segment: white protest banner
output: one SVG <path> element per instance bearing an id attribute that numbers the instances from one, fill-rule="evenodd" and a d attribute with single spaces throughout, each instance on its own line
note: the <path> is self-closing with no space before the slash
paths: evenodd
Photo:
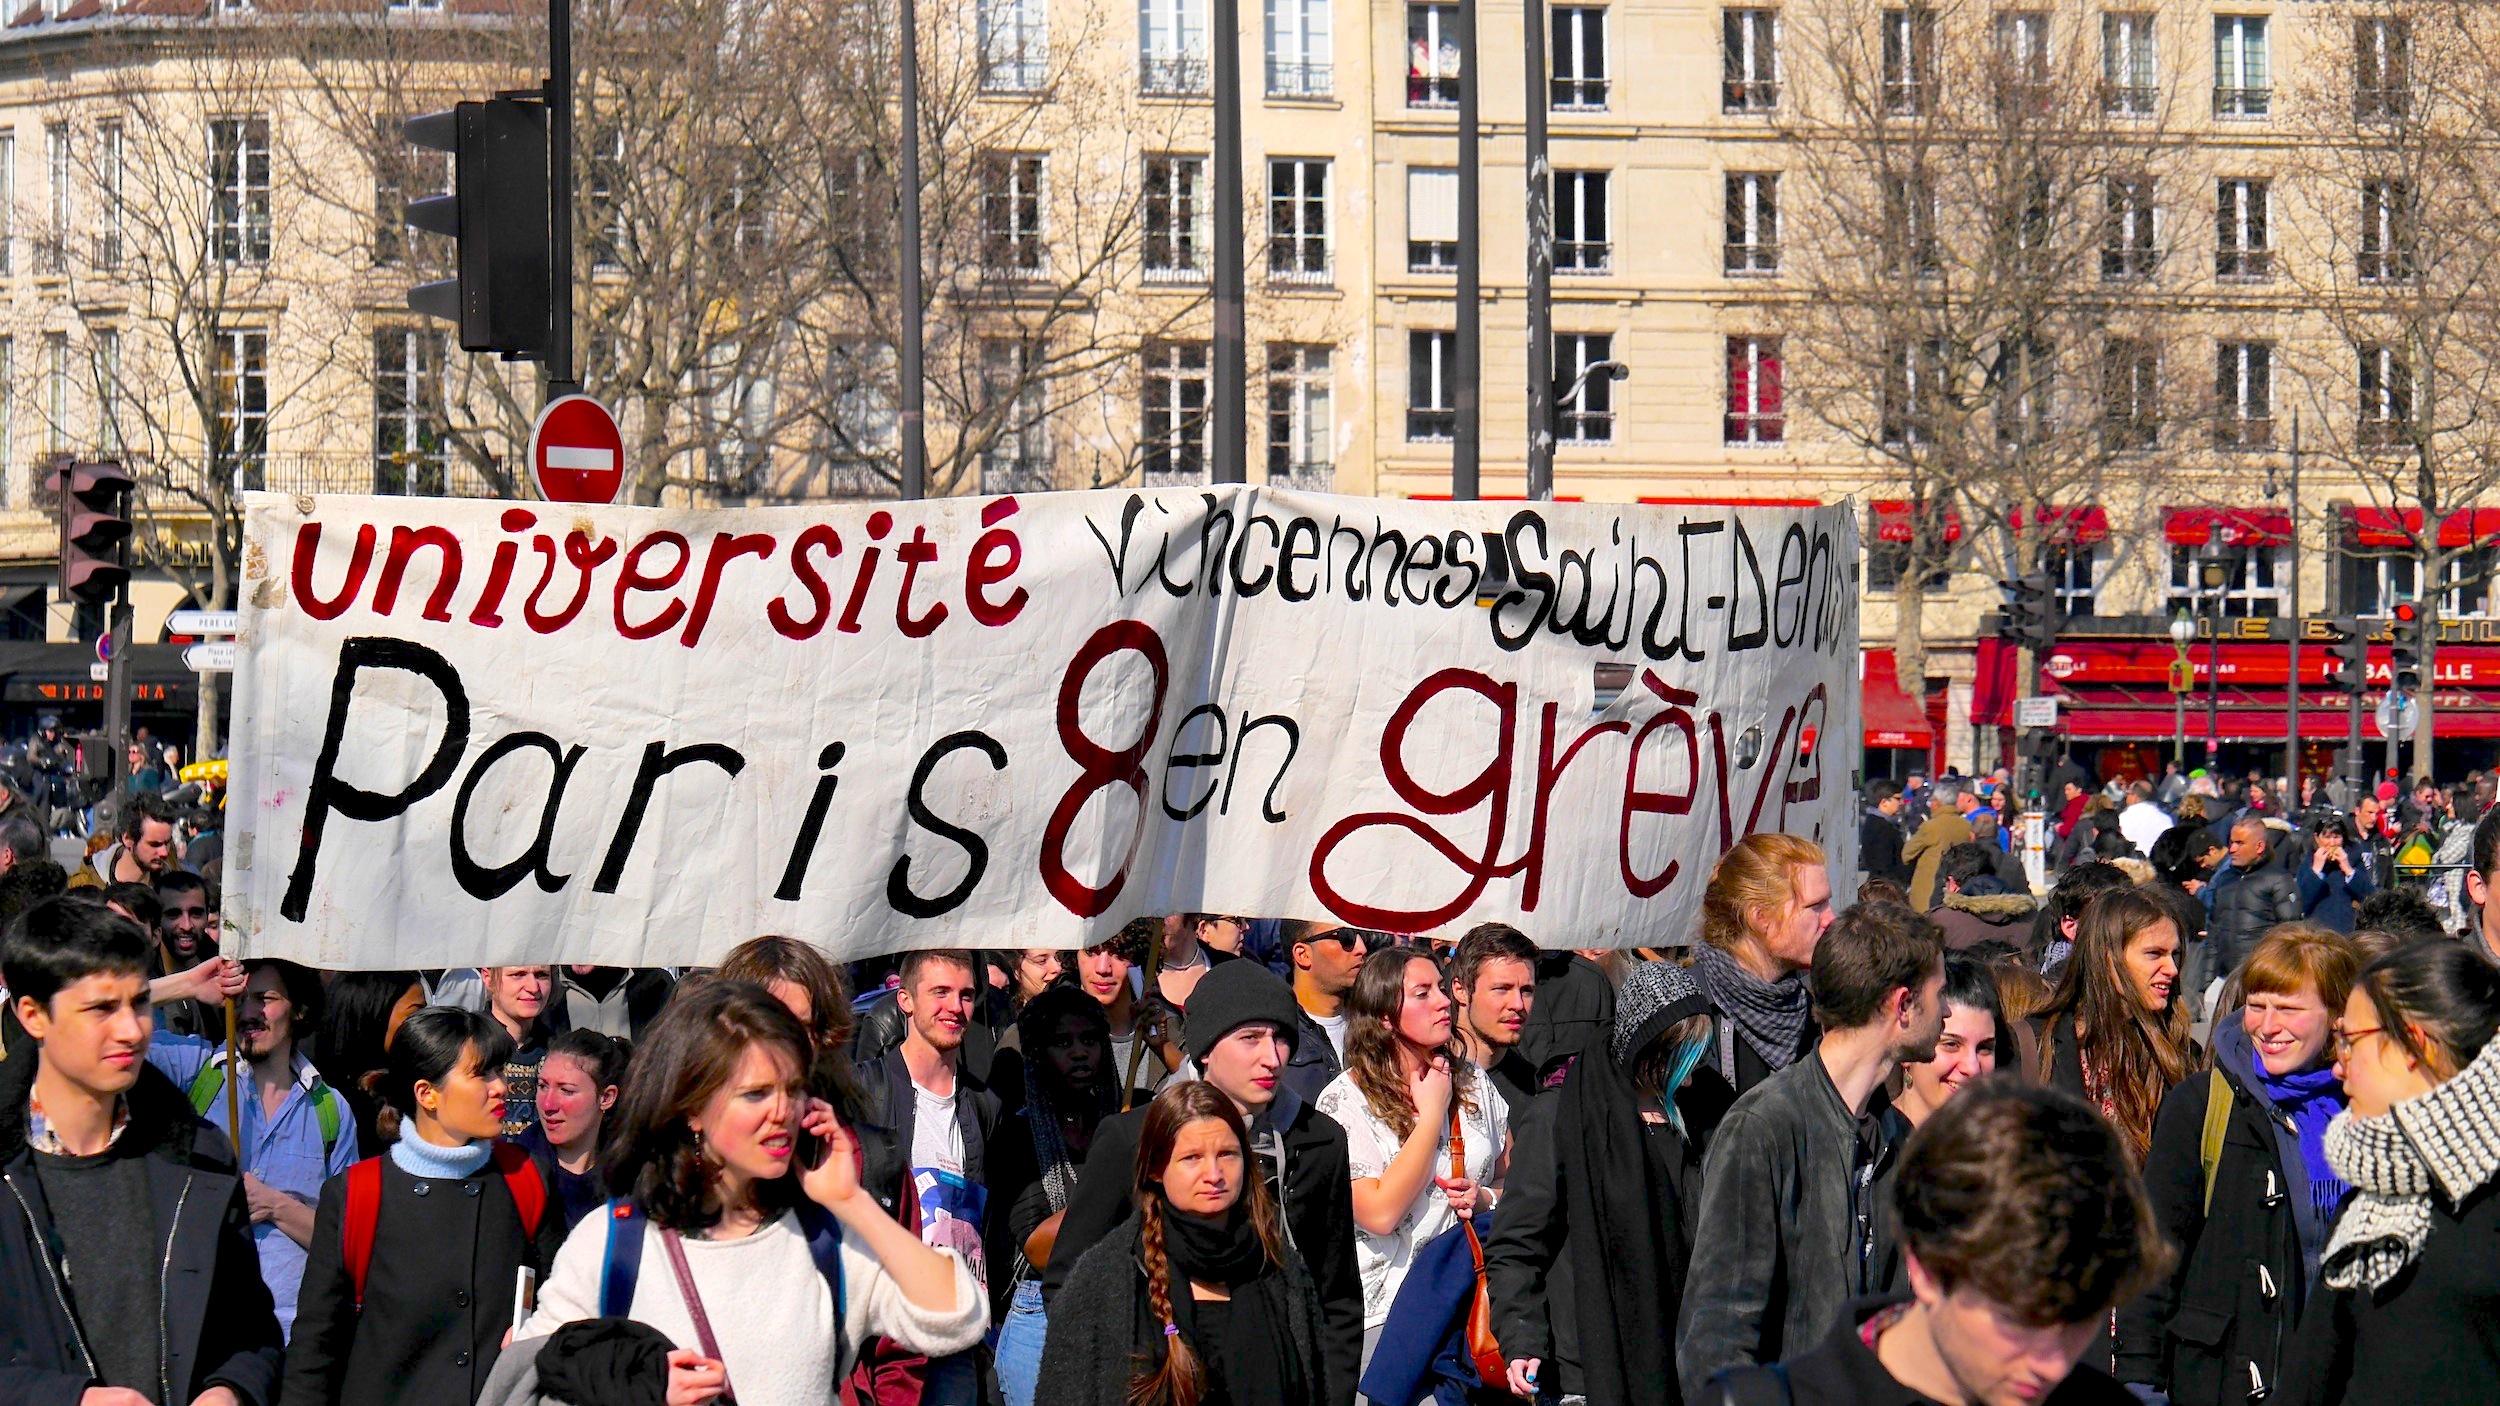
<path id="1" fill-rule="evenodd" d="M 248 499 L 227 876 L 239 952 L 358 969 L 512 963 L 703 964 L 758 933 L 798 935 L 843 958 L 932 945 L 1067 946 L 1098 940 L 1138 913 L 1221 911 L 1443 934 L 1496 918 L 1555 948 L 1683 943 L 1712 860 L 1738 835 L 1777 828 L 1820 838 L 1842 877 L 1855 863 L 1850 777 L 1859 725 L 1854 523 L 1848 509 L 1416 503 L 1225 487 L 711 511 L 256 493 Z"/>

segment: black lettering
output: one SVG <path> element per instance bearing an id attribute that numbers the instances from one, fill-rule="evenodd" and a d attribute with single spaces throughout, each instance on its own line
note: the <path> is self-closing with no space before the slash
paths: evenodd
<path id="1" fill-rule="evenodd" d="M 1731 654 L 1763 647 L 1771 636 L 1773 606 L 1765 587 L 1757 552 L 1741 519 L 1733 519 L 1736 549 L 1731 553 L 1731 577 L 1728 590 L 1728 634 L 1726 648 Z M 1758 615 L 1758 624 L 1754 629 L 1739 631 L 1738 626 L 1747 598 L 1743 580 L 1738 574 L 1740 569 L 1750 575 L 1753 590 L 1751 597 Z"/>
<path id="2" fill-rule="evenodd" d="M 1222 707 L 1208 702 L 1193 708 L 1183 715 L 1176 725 L 1168 748 L 1161 804 L 1166 816 L 1177 822 L 1185 822 L 1199 815 L 1215 797 L 1216 788 L 1211 782 L 1207 791 L 1184 809 L 1173 805 L 1169 789 L 1174 774 L 1183 770 L 1221 765 L 1225 759 L 1229 729 Z M 1216 730 L 1212 752 L 1180 753 L 1181 734 L 1200 716 L 1212 717 Z"/>
<path id="3" fill-rule="evenodd" d="M 441 654 L 409 641 L 383 637 L 353 637 L 343 643 L 334 680 L 325 734 L 308 791 L 299 854 L 280 904 L 280 915 L 292 923 L 304 921 L 328 818 L 332 812 L 351 820 L 370 823 L 395 817 L 447 785 L 467 747 L 471 706 L 456 670 Z M 444 737 L 417 776 L 398 792 L 384 796 L 339 779 L 337 769 L 357 676 L 365 669 L 394 669 L 416 674 L 434 686 L 444 699 Z"/>
<path id="4" fill-rule="evenodd" d="M 1499 560 L 1507 563 L 1507 587 L 1496 596 L 1489 611 L 1494 640 L 1501 649 L 1514 652 L 1523 648 L 1543 628 L 1554 607 L 1555 577 L 1529 568 L 1521 543 L 1533 532 L 1539 558 L 1547 551 L 1547 526 L 1539 513 L 1524 509 L 1514 514 L 1505 528 Z M 1533 601 L 1534 606 L 1523 628 L 1514 633 L 1504 629 L 1504 614 L 1511 603 Z"/>
<path id="5" fill-rule="evenodd" d="M 1283 588 L 1278 566 L 1267 565 L 1254 580 L 1245 575 L 1245 558 L 1250 545 L 1253 529 L 1265 528 L 1270 540 L 1270 546 L 1281 549 L 1283 537 L 1274 518 L 1262 512 L 1252 515 L 1244 524 L 1234 543 L 1230 558 L 1234 589 L 1239 597 L 1250 598 L 1262 594 L 1273 579 L 1282 594 Z"/>
<path id="6" fill-rule="evenodd" d="M 704 743 L 670 751 L 662 741 L 649 742 L 604 861 L 594 883 L 594 893 L 616 893 L 655 786 L 659 779 L 682 767 L 698 763 L 713 765 L 734 779 L 742 771 L 746 760 L 742 754 L 724 744 Z"/>
<path id="7" fill-rule="evenodd" d="M 1277 572 L 1277 588 L 1282 599 L 1299 604 L 1314 597 L 1325 574 L 1305 585 L 1296 584 L 1292 569 L 1296 561 L 1313 562 L 1319 559 L 1321 539 L 1319 526 L 1314 518 L 1303 516 L 1289 520 L 1284 531 Z M 1305 544 L 1297 549 L 1297 540 Z"/>
<path id="8" fill-rule="evenodd" d="M 1292 719 L 1279 715 L 1267 715 L 1247 721 L 1236 739 L 1218 814 L 1229 814 L 1229 805 L 1234 783 L 1237 779 L 1239 765 L 1252 733 L 1264 727 L 1278 727 L 1286 733 L 1289 749 L 1261 799 L 1261 816 L 1269 824 L 1281 824 L 1287 819 L 1286 813 L 1274 807 L 1276 792 L 1298 752 L 1300 736 L 1298 725 Z"/>
<path id="9" fill-rule="evenodd" d="M 502 738 L 484 750 L 468 772 L 458 792 L 451 823 L 450 862 L 455 880 L 467 894 L 484 902 L 499 898 L 516 886 L 524 876 L 533 876 L 541 892 L 557 893 L 571 876 L 550 873 L 547 861 L 563 796 L 574 768 L 587 749 L 579 744 L 567 749 L 547 734 L 525 731 Z M 537 833 L 528 848 L 514 860 L 498 866 L 483 865 L 472 855 L 466 835 L 466 821 L 476 790 L 493 767 L 505 757 L 530 748 L 545 753 L 555 768 L 543 803 Z"/>
<path id="10" fill-rule="evenodd" d="M 823 825 L 840 779 L 832 770 L 841 763 L 846 751 L 845 743 L 835 741 L 821 749 L 817 764 L 823 774 L 814 787 L 795 842 L 774 896 L 777 900 L 794 901 L 801 897 L 803 882 L 822 832 Z"/>
<path id="11" fill-rule="evenodd" d="M 928 808 L 924 791 L 938 763 L 957 750 L 973 749 L 981 751 L 995 771 L 1005 769 L 1008 759 L 1002 745 L 982 732 L 968 730 L 949 735 L 932 746 L 917 766 L 907 796 L 907 810 L 916 824 L 964 848 L 968 862 L 967 873 L 953 889 L 925 899 L 912 890 L 909 883 L 910 855 L 899 856 L 889 874 L 887 893 L 889 904 L 900 913 L 923 919 L 940 916 L 964 904 L 985 874 L 989 851 L 979 834 L 941 818 Z"/>

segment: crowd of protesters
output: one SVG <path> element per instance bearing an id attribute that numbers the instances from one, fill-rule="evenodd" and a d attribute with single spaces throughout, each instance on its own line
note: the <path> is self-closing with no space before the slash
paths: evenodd
<path id="1" fill-rule="evenodd" d="M 839 967 L 804 941 L 759 936 L 704 971 L 539 967 L 336 973 L 218 955 L 217 877 L 198 868 L 189 827 L 154 793 L 128 796 L 76 871 L 17 850 L 1 816 L 0 1406 L 837 1402 L 850 1406 L 1271 1406 L 1704 1403 L 2468 1402 L 2500 1378 L 2500 1055 L 2484 1058 L 2500 1023 L 2500 818 L 2482 784 L 2281 805 L 2264 783 L 2182 776 L 2102 789 L 2063 774 L 2039 894 L 2010 845 L 2002 777 L 1868 786 L 1859 885 L 1836 894 L 1826 851 L 1795 834 L 1748 835 L 1709 866 L 1695 929 L 1637 951 L 1546 949 L 1502 923 L 1414 936 L 1223 914 L 1140 916 L 1085 951 L 930 949 Z"/>

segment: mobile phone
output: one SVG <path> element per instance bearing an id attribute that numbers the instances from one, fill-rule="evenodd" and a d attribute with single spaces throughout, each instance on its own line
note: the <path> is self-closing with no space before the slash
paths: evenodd
<path id="1" fill-rule="evenodd" d="M 511 1326 L 513 1335 L 517 1338 L 534 1309 L 535 1270 L 525 1265 L 516 1270 L 513 1316 Z"/>
<path id="2" fill-rule="evenodd" d="M 824 1162 L 828 1149 L 827 1140 L 802 1128 L 793 1130 L 794 1161 L 803 1170 L 815 1170 Z"/>

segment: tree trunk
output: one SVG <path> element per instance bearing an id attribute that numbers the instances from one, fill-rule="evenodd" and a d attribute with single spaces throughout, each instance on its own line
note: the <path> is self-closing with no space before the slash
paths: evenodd
<path id="1" fill-rule="evenodd" d="M 1923 608 L 1926 589 L 1923 571 L 1906 572 L 1896 587 L 1896 617 L 1894 639 L 1897 677 L 1901 690 L 1923 707 L 1927 688 L 1925 669 L 1927 651 L 1923 626 Z"/>

